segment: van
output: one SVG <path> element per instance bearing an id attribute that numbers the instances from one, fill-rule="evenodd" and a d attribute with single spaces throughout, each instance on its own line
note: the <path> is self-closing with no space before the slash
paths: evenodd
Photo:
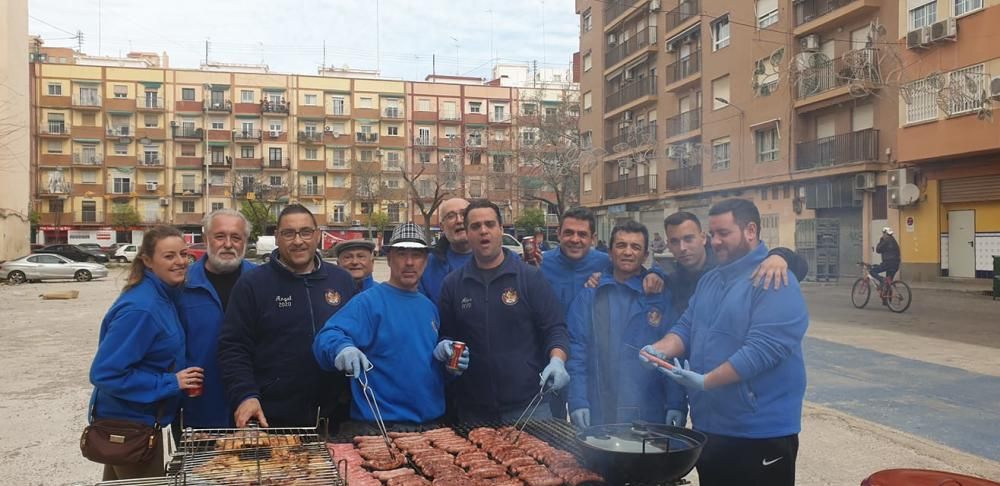
<path id="1" fill-rule="evenodd" d="M 276 247 L 275 236 L 271 235 L 263 235 L 258 237 L 256 244 L 256 250 L 258 257 L 264 261 L 268 261 L 272 252 Z"/>

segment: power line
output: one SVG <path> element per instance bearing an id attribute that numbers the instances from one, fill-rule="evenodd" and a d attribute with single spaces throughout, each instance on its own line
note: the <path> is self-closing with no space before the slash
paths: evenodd
<path id="1" fill-rule="evenodd" d="M 29 18 L 30 18 L 38 22 L 64 33 L 72 36 L 76 36 L 76 33 L 63 29 L 43 20 L 29 14 Z"/>

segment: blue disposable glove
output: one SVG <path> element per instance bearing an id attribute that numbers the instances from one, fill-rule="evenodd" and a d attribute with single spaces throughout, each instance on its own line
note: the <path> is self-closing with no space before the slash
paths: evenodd
<path id="1" fill-rule="evenodd" d="M 542 385 L 551 382 L 551 390 L 556 391 L 565 387 L 570 382 L 570 377 L 565 368 L 563 360 L 557 357 L 552 357 L 548 365 L 543 370 L 541 374 L 541 379 L 539 384 Z"/>
<path id="2" fill-rule="evenodd" d="M 690 389 L 701 391 L 705 391 L 705 376 L 701 374 L 691 371 L 688 360 L 684 360 L 683 369 L 678 359 L 674 357 L 674 368 L 667 371 L 667 375 L 683 386 Z"/>
<path id="3" fill-rule="evenodd" d="M 371 369 L 372 365 L 362 351 L 353 346 L 348 346 L 341 350 L 335 358 L 334 362 L 336 369 L 349 375 L 355 377 L 361 376 L 362 370 Z"/>
<path id="4" fill-rule="evenodd" d="M 639 360 L 643 366 L 649 369 L 656 369 L 662 372 L 668 371 L 666 369 L 659 366 L 652 362 L 646 357 L 639 353 Z M 652 346 L 654 345 L 646 345 L 640 350 L 653 355 L 661 359 L 667 360 L 667 356 L 663 353 Z"/>
<path id="5" fill-rule="evenodd" d="M 665 425 L 669 425 L 677 427 L 684 427 L 686 424 L 686 413 L 680 410 L 667 410 Z"/>
<path id="6" fill-rule="evenodd" d="M 576 427 L 580 429 L 590 427 L 590 408 L 581 408 L 575 410 L 570 413 L 570 419 L 572 424 Z"/>
<path id="7" fill-rule="evenodd" d="M 439 342 L 436 346 L 433 352 L 433 357 L 437 360 L 447 364 L 454 354 L 453 341 L 445 339 Z M 470 360 L 470 352 L 467 345 L 459 357 L 457 369 L 453 369 L 445 366 L 446 371 L 455 375 L 460 375 L 468 368 Z"/>

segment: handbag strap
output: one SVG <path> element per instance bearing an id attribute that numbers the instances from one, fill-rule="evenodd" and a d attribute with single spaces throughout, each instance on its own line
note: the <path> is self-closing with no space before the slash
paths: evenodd
<path id="1" fill-rule="evenodd" d="M 158 402 L 157 414 L 154 423 L 154 428 L 158 430 L 161 429 L 160 421 L 164 411 L 167 400 L 166 398 Z M 97 397 L 99 393 L 99 388 L 95 386 L 94 393 L 94 398 L 89 411 L 90 422 L 93 423 L 96 419 L 96 409 Z M 173 371 L 175 363 L 172 362 L 168 369 L 168 373 Z"/>

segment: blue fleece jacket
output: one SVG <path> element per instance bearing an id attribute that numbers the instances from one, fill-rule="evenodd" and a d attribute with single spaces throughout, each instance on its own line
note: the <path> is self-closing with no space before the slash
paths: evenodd
<path id="1" fill-rule="evenodd" d="M 641 283 L 646 274 L 644 269 L 640 274 L 632 277 L 622 283 L 617 282 L 611 272 L 603 274 L 597 288 L 583 288 L 573 303 L 567 316 L 571 342 L 567 369 L 571 377 L 568 395 L 569 410 L 589 408 L 591 413 L 591 424 L 624 423 L 640 420 L 664 424 L 667 409 L 686 411 L 686 394 L 684 388 L 671 380 L 664 380 L 659 372 L 642 366 L 636 350 L 663 337 L 676 317 L 672 309 L 669 290 L 653 295 L 645 295 Z M 604 409 L 613 405 L 616 409 L 611 413 Z"/>
<path id="2" fill-rule="evenodd" d="M 374 281 L 373 275 L 369 275 L 359 283 L 361 284 L 356 289 L 357 293 L 360 293 L 373 287 L 379 284 Z"/>
<path id="3" fill-rule="evenodd" d="M 199 428 L 221 428 L 233 426 L 233 417 L 226 399 L 217 357 L 219 333 L 224 317 L 224 311 L 219 297 L 212 283 L 207 278 L 205 267 L 206 257 L 202 257 L 189 268 L 185 287 L 178 301 L 178 311 L 185 330 L 187 342 L 187 363 L 204 368 L 204 381 L 203 392 L 200 397 L 191 398 L 184 394 L 181 405 L 184 410 L 184 425 Z M 255 265 L 243 259 L 240 270 L 241 274 L 249 272 Z"/>
<path id="4" fill-rule="evenodd" d="M 728 361 L 741 378 L 739 382 L 702 392 L 689 392 L 694 428 L 708 433 L 747 438 L 771 438 L 799 433 L 801 426 L 801 412 L 806 383 L 806 376 L 801 343 L 808 326 L 808 312 L 797 281 L 791 278 L 788 286 L 777 290 L 764 290 L 753 287 L 749 276 L 768 255 L 767 247 L 762 243 L 742 258 L 707 272 L 702 277 L 686 311 L 671 331 L 680 337 L 689 356 L 691 369 L 699 373 L 707 373 Z"/>
<path id="5" fill-rule="evenodd" d="M 251 397 L 259 398 L 265 415 L 271 427 L 290 427 L 315 425 L 317 408 L 322 405 L 325 413 L 333 406 L 337 393 L 346 393 L 346 382 L 342 376 L 322 371 L 313 356 L 312 345 L 315 336 L 330 316 L 341 309 L 354 295 L 354 283 L 349 273 L 316 257 L 318 265 L 310 274 L 295 274 L 280 261 L 278 251 L 274 250 L 268 263 L 251 269 L 239 279 L 232 292 L 219 337 L 218 359 L 230 409 L 234 410 L 244 400 Z"/>
<path id="6" fill-rule="evenodd" d="M 442 286 L 446 276 L 454 270 L 461 268 L 467 264 L 472 258 L 472 252 L 461 254 L 457 253 L 450 249 L 450 245 L 441 249 L 437 249 L 433 252 L 429 254 L 426 266 L 420 281 L 419 290 L 431 300 L 435 304 L 438 302 Z"/>
<path id="7" fill-rule="evenodd" d="M 433 357 L 433 351 L 438 339 L 439 318 L 436 306 L 424 295 L 416 291 L 404 291 L 385 282 L 358 295 L 342 310 L 329 319 L 314 341 L 313 352 L 321 367 L 329 371 L 335 371 L 335 358 L 346 347 L 353 346 L 361 350 L 374 367 L 367 374 L 369 384 L 376 392 L 381 414 L 385 421 L 422 423 L 440 418 L 444 413 L 444 369 Z M 375 419 L 368 406 L 358 380 L 351 380 L 352 394 L 351 418 L 372 423 Z"/>
<path id="8" fill-rule="evenodd" d="M 587 252 L 584 257 L 578 260 L 573 260 L 562 253 L 561 249 L 557 248 L 544 252 L 541 269 L 545 278 L 551 285 L 564 311 L 568 311 L 571 304 L 592 274 L 596 272 L 610 273 L 610 262 L 608 254 L 593 250 Z"/>
<path id="9" fill-rule="evenodd" d="M 90 369 L 90 381 L 94 386 L 90 406 L 97 418 L 129 419 L 151 425 L 155 422 L 158 410 L 162 407 L 161 425 L 173 423 L 180 398 L 180 390 L 175 374 L 186 367 L 184 330 L 179 320 L 175 304 L 181 289 L 167 286 L 148 269 L 139 284 L 120 295 L 108 311 L 100 327 L 98 347 Z"/>
<path id="10" fill-rule="evenodd" d="M 524 407 L 539 390 L 539 374 L 548 362 L 551 349 L 558 348 L 568 352 L 569 342 L 563 308 L 552 304 L 557 301 L 555 293 L 538 269 L 525 263 L 504 248 L 504 261 L 489 281 L 485 281 L 474 260 L 446 277 L 438 303 L 441 319 L 441 338 L 463 341 L 468 344 L 470 351 L 470 366 L 453 384 L 453 396 L 460 413 L 492 418 Z"/>

